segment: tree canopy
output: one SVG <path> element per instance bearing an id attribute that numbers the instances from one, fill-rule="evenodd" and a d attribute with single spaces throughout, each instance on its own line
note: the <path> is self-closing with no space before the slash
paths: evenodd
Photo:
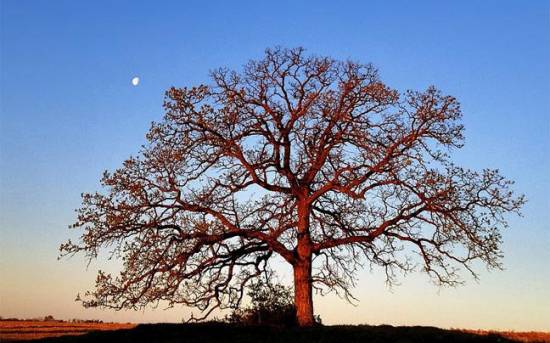
<path id="1" fill-rule="evenodd" d="M 505 215 L 519 210 L 525 199 L 512 193 L 511 182 L 494 170 L 473 171 L 453 164 L 450 153 L 464 144 L 459 101 L 431 87 L 423 91 L 400 92 L 382 83 L 375 66 L 305 54 L 304 49 L 268 48 L 263 59 L 251 61 L 239 72 L 222 68 L 211 72 L 212 83 L 188 88 L 170 88 L 166 93 L 163 120 L 152 125 L 140 154 L 126 160 L 119 169 L 103 174 L 103 191 L 84 194 L 75 227 L 83 231 L 80 241 L 62 244 L 62 254 L 84 253 L 94 259 L 102 247 L 110 248 L 125 263 L 118 277 L 99 271 L 95 290 L 87 293 L 83 305 L 117 308 L 139 308 L 158 301 L 199 307 L 207 316 L 213 309 L 237 306 L 242 300 L 246 285 L 267 270 L 271 257 L 278 255 L 294 269 L 295 303 L 299 325 L 313 324 L 312 290 L 335 291 L 349 299 L 355 280 L 355 272 L 366 264 L 380 266 L 391 284 L 399 273 L 421 268 L 439 284 L 454 285 L 462 281 L 459 270 L 465 268 L 476 278 L 473 262 L 482 261 L 489 267 L 500 267 L 501 229 L 507 226 Z"/>

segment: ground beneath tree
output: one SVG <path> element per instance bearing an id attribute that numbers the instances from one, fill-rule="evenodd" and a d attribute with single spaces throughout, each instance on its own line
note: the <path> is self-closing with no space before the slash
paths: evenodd
<path id="1" fill-rule="evenodd" d="M 310 342 L 397 342 L 402 343 L 415 342 L 550 342 L 550 333 L 523 333 L 511 332 L 491 333 L 480 331 L 445 330 L 433 327 L 395 327 L 386 325 L 378 326 L 361 325 L 357 326 L 322 326 L 304 329 L 292 328 L 280 328 L 256 326 L 252 327 L 245 327 L 219 323 L 204 323 L 200 324 L 142 324 L 133 328 L 110 331 L 94 331 L 76 336 L 51 337 L 32 341 L 37 342 L 81 343 L 90 342 L 181 342 L 189 343 L 194 342 L 204 343 L 249 342 L 275 343 Z M 0 341 L 8 342 L 7 337 L 0 334 Z"/>

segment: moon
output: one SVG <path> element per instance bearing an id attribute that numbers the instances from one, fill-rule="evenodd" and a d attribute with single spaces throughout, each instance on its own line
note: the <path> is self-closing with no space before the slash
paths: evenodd
<path id="1" fill-rule="evenodd" d="M 139 84 L 140 80 L 140 78 L 136 76 L 137 77 L 133 77 L 131 81 L 131 82 L 133 86 L 137 86 Z"/>

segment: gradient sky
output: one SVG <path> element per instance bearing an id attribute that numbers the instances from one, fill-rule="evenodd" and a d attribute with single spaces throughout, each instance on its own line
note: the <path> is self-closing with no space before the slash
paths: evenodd
<path id="1" fill-rule="evenodd" d="M 456 162 L 472 169 L 499 168 L 502 174 L 516 181 L 515 189 L 528 197 L 523 218 L 510 217 L 511 228 L 503 233 L 504 271 L 487 271 L 479 265 L 480 282 L 467 277 L 465 286 L 452 289 L 436 287 L 421 273 L 405 277 L 400 286 L 387 290 L 380 270 L 362 271 L 354 293 L 360 301 L 355 307 L 333 296 L 315 298 L 315 309 L 325 323 L 380 324 L 550 331 L 550 185 L 549 147 L 550 143 L 550 1 L 391 1 L 351 1 L 347 2 L 325 1 L 32 1 L 0 0 L 1 49 L 0 186 L 0 316 L 37 317 L 50 314 L 57 318 L 97 318 L 105 320 L 142 322 L 179 321 L 189 315 L 189 309 L 126 311 L 85 310 L 73 301 L 77 293 L 92 288 L 97 268 L 116 270 L 117 266 L 102 259 L 87 267 L 83 257 L 57 261 L 59 243 L 78 234 L 67 229 L 74 219 L 81 192 L 98 190 L 102 170 L 116 168 L 126 157 L 137 152 L 151 121 L 161 119 L 163 92 L 171 86 L 186 86 L 208 81 L 208 70 L 222 66 L 238 68 L 249 59 L 261 57 L 265 48 L 280 45 L 288 47 L 304 46 L 312 53 L 376 64 L 385 83 L 397 89 L 423 89 L 432 84 L 462 101 L 467 146 L 453 155 Z M 131 78 L 137 75 L 142 79 L 138 87 L 131 86 Z"/>

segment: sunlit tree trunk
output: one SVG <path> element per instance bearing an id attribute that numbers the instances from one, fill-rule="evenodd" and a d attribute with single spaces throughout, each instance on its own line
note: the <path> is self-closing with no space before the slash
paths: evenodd
<path id="1" fill-rule="evenodd" d="M 311 272 L 311 258 L 297 263 L 294 267 L 294 279 L 295 295 L 296 317 L 299 326 L 310 326 L 314 324 L 312 291 Z"/>
<path id="2" fill-rule="evenodd" d="M 309 229 L 309 217 L 310 207 L 304 202 L 298 204 L 298 242 L 296 250 L 296 261 L 293 266 L 294 270 L 295 303 L 297 320 L 299 327 L 311 326 L 314 324 L 312 290 L 312 244 Z"/>

